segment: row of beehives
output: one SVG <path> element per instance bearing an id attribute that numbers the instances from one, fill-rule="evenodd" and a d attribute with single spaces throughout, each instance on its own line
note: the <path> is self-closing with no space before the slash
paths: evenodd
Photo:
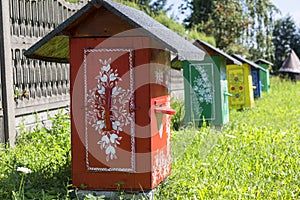
<path id="1" fill-rule="evenodd" d="M 186 101 L 189 106 L 190 110 L 196 110 L 199 116 L 207 112 L 212 112 L 205 117 L 213 122 L 221 124 L 228 121 L 228 112 L 227 97 L 231 92 L 234 98 L 230 100 L 232 106 L 239 108 L 251 106 L 253 102 L 252 80 L 250 73 L 250 66 L 246 63 L 242 65 L 241 62 L 213 48 L 209 51 L 203 48 L 210 46 L 199 41 L 200 49 L 142 12 L 110 0 L 91 0 L 79 11 L 25 52 L 26 56 L 47 61 L 70 62 L 71 124 L 72 184 L 82 190 L 106 190 L 147 191 L 154 188 L 171 173 L 171 130 L 170 115 L 175 113 L 170 107 L 170 77 L 168 72 L 171 66 L 171 53 L 176 54 L 179 62 L 183 64 L 184 73 L 189 83 L 186 83 Z M 227 74 L 230 90 L 227 92 L 226 67 L 228 63 L 234 63 L 238 65 L 228 65 Z M 258 68 L 265 72 L 267 71 L 255 65 L 252 74 L 256 74 L 254 69 Z M 210 53 L 206 57 L 204 50 Z M 260 84 L 256 88 L 260 89 Z"/>
<path id="2" fill-rule="evenodd" d="M 250 108 L 254 106 L 254 99 L 258 98 L 262 98 L 262 92 L 270 92 L 270 87 L 269 70 L 273 64 L 263 59 L 259 59 L 254 63 L 238 55 L 234 54 L 231 56 L 203 41 L 198 40 L 193 43 L 205 52 L 205 58 L 201 61 L 187 61 L 179 62 L 182 66 L 185 81 L 184 85 L 185 95 L 185 122 L 192 122 L 200 126 L 205 121 L 214 126 L 221 126 L 229 122 L 229 109 L 239 109 Z M 179 65 L 178 61 L 174 60 L 173 64 Z"/>

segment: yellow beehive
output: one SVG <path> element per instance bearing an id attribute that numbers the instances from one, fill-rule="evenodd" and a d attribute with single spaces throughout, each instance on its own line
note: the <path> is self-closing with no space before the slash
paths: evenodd
<path id="1" fill-rule="evenodd" d="M 228 92 L 233 95 L 229 97 L 229 107 L 232 109 L 237 109 L 250 108 L 254 106 L 254 102 L 253 87 L 252 82 L 251 69 L 249 65 L 247 64 L 243 64 L 242 66 L 234 65 L 227 65 L 226 68 L 227 77 L 228 85 Z"/>

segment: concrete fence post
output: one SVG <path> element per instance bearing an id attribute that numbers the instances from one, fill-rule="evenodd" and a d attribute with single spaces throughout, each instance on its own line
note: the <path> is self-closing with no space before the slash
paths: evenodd
<path id="1" fill-rule="evenodd" d="M 5 142 L 9 142 L 9 146 L 13 146 L 15 142 L 16 131 L 15 120 L 15 103 L 14 99 L 13 76 L 12 58 L 11 49 L 11 43 L 10 28 L 9 15 L 10 17 L 9 8 L 9 0 L 0 0 L 0 59 L 1 75 L 2 101 L 3 105 L 4 129 L 4 133 Z"/>

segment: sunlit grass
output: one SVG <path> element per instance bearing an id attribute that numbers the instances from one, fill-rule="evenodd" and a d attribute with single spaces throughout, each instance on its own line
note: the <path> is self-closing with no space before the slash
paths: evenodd
<path id="1" fill-rule="evenodd" d="M 157 194 L 157 199 L 300 199 L 300 188 L 299 184 L 300 176 L 300 134 L 299 130 L 300 126 L 300 85 L 289 82 L 282 82 L 277 79 L 272 79 L 272 90 L 270 94 L 264 94 L 264 99 L 256 101 L 256 106 L 253 110 L 235 111 L 231 112 L 231 121 L 221 132 L 208 128 L 203 128 L 199 130 L 184 129 L 173 134 L 173 173 L 164 183 L 159 186 Z"/>
<path id="2" fill-rule="evenodd" d="M 300 199 L 300 106 L 300 84 L 288 82 L 282 82 L 278 79 L 272 79 L 272 92 L 264 95 L 263 99 L 257 100 L 255 109 L 240 111 L 232 111 L 230 115 L 230 123 L 220 131 L 207 127 L 197 129 L 190 127 L 182 128 L 172 133 L 172 150 L 173 154 L 172 173 L 165 181 L 158 186 L 155 193 L 156 199 L 287 199 Z M 70 124 L 68 115 L 59 114 L 53 121 L 53 129 L 49 130 L 39 126 L 33 133 L 23 133 L 18 139 L 17 145 L 13 148 L 0 147 L 0 199 L 72 199 L 69 186 L 70 176 Z M 20 167 L 25 167 L 25 172 L 20 171 Z M 30 169 L 28 175 L 26 168 Z"/>

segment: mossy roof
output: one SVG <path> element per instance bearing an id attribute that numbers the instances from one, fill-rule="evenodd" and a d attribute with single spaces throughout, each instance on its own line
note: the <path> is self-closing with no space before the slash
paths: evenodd
<path id="1" fill-rule="evenodd" d="M 30 58 L 34 58 L 47 61 L 63 62 L 64 63 L 69 62 L 69 40 L 70 34 L 68 31 L 82 16 L 86 16 L 87 13 L 94 8 L 102 6 L 117 16 L 121 18 L 136 28 L 142 30 L 145 35 L 153 39 L 170 51 L 177 54 L 179 60 L 203 60 L 205 53 L 188 41 L 173 31 L 164 26 L 143 12 L 119 3 L 117 3 L 111 0 L 91 0 L 77 12 L 40 40 L 26 51 L 25 51 L 24 55 Z"/>

